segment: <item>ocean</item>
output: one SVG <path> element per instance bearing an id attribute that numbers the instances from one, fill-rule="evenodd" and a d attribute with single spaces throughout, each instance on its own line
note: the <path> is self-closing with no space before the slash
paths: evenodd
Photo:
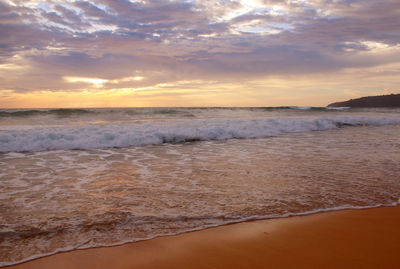
<path id="1" fill-rule="evenodd" d="M 262 108 L 113 108 L 85 109 L 0 109 L 0 267 L 63 251 L 100 246 L 110 246 L 248 220 L 275 218 L 350 208 L 367 208 L 400 204 L 400 109 L 377 108 L 373 109 L 300 107 L 266 107 Z"/>

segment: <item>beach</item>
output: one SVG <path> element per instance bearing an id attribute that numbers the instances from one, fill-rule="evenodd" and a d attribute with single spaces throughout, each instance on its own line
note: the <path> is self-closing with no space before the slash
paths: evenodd
<path id="1" fill-rule="evenodd" d="M 208 257 L 224 257 L 239 256 L 233 265 L 253 262 L 258 265 L 266 249 L 275 249 L 284 261 L 288 239 L 303 242 L 316 239 L 317 245 L 330 244 L 331 238 L 324 238 L 325 234 L 337 236 L 330 230 L 313 235 L 318 229 L 307 224 L 303 230 L 278 240 L 281 244 L 268 246 L 270 241 L 256 241 L 265 238 L 263 231 L 275 227 L 280 231 L 295 230 L 308 220 L 329 214 L 315 214 L 345 210 L 362 209 L 399 205 L 400 191 L 400 162 L 399 147 L 400 119 L 398 110 L 298 108 L 223 108 L 127 109 L 111 110 L 107 109 L 67 110 L 5 111 L 0 139 L 0 267 L 9 266 L 74 250 L 93 249 L 87 252 L 102 258 L 66 259 L 59 263 L 68 268 L 71 262 L 94 261 L 107 268 L 119 268 L 109 263 L 126 259 L 141 260 L 146 264 L 161 259 L 170 259 L 164 264 L 193 261 L 201 267 L 214 266 L 201 263 Z M 345 231 L 346 227 L 365 227 L 351 223 L 343 226 L 337 234 L 352 235 L 354 231 Z M 107 248 L 135 242 L 139 250 L 131 251 L 128 246 L 120 248 Z M 243 235 L 254 235 L 242 242 L 228 241 Z M 107 251 L 119 250 L 113 255 L 98 253 L 101 247 L 106 247 Z M 299 256 L 308 257 L 318 252 L 310 251 Z M 293 222 L 293 228 L 279 228 L 289 224 Z M 303 249 L 303 245 L 293 245 L 293 249 Z M 257 220 L 268 220 L 265 227 Z M 348 236 L 339 240 L 343 246 Z M 238 231 L 231 227 L 248 227 Z M 361 253 L 359 257 L 375 257 Z M 350 242 L 363 242 L 356 238 Z"/>
<path id="2" fill-rule="evenodd" d="M 137 242 L 114 247 L 104 247 L 79 250 L 58 254 L 10 267 L 14 269 L 81 268 L 216 268 L 394 268 L 398 262 L 398 250 L 400 239 L 400 206 L 357 210 L 344 210 L 284 218 L 253 221 L 223 226 L 172 236 L 161 237 L 150 240 Z"/>

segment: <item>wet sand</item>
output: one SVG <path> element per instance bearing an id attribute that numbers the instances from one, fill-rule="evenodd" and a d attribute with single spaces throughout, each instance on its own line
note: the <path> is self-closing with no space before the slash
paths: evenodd
<path id="1" fill-rule="evenodd" d="M 346 210 L 295 217 L 268 220 L 255 221 L 223 226 L 174 236 L 167 236 L 145 241 L 127 244 L 115 247 L 107 247 L 78 250 L 54 255 L 7 268 L 39 268 L 43 269 L 64 268 L 172 268 L 308 268 L 398 268 L 400 261 L 399 253 L 400 247 L 400 206 L 371 209 L 355 210 Z"/>

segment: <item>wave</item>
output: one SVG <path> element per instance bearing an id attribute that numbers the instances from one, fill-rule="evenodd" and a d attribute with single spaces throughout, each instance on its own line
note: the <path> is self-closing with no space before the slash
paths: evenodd
<path id="1" fill-rule="evenodd" d="M 351 108 L 349 107 L 319 107 L 301 106 L 279 106 L 275 107 L 260 107 L 250 108 L 248 109 L 257 110 L 298 110 L 302 111 L 306 110 L 317 111 L 323 111 L 342 110 L 347 110 Z"/>
<path id="2" fill-rule="evenodd" d="M 338 128 L 345 126 L 369 125 L 376 126 L 391 124 L 400 124 L 400 118 L 395 117 L 337 116 L 335 117 L 297 117 L 275 118 L 236 119 L 206 120 L 184 120 L 138 123 L 116 124 L 96 124 L 72 126 L 7 126 L 0 129 L 0 152 L 17 152 L 71 149 L 88 149 L 137 146 L 142 145 L 170 143 L 178 143 L 191 141 L 222 140 L 235 138 L 240 139 L 269 137 L 287 133 L 326 130 Z"/>
<path id="3" fill-rule="evenodd" d="M 61 117 L 77 116 L 91 114 L 100 114 L 125 113 L 128 115 L 138 115 L 147 114 L 151 115 L 176 114 L 184 114 L 191 110 L 196 111 L 219 110 L 247 110 L 251 111 L 258 110 L 264 110 L 268 111 L 273 110 L 306 110 L 319 111 L 342 110 L 350 109 L 347 107 L 312 107 L 290 106 L 280 106 L 276 107 L 254 107 L 250 108 L 242 107 L 212 107 L 180 108 L 131 108 L 109 109 L 102 108 L 94 109 L 42 109 L 20 110 L 0 110 L 0 118 L 6 118 L 15 117 L 19 118 L 26 117 L 42 116 L 49 115 Z"/>
<path id="4" fill-rule="evenodd" d="M 0 118 L 11 117 L 26 117 L 37 116 L 48 115 L 52 115 L 60 117 L 66 117 L 74 115 L 79 115 L 92 113 L 94 112 L 86 109 L 51 109 L 49 110 L 28 110 L 6 111 L 0 111 Z"/>

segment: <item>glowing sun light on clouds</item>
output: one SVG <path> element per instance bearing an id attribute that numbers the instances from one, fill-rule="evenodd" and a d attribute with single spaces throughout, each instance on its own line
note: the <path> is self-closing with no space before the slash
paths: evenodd
<path id="1" fill-rule="evenodd" d="M 62 78 L 69 83 L 78 83 L 80 82 L 87 83 L 91 84 L 96 87 L 102 87 L 103 85 L 104 84 L 108 82 L 109 81 L 105 79 L 95 78 L 77 77 L 71 77 L 67 76 Z"/>
<path id="2" fill-rule="evenodd" d="M 340 99 L 355 98 L 348 92 L 354 92 L 358 95 L 374 95 L 383 90 L 395 93 L 399 91 L 400 79 L 400 30 L 400 4 L 394 0 L 366 0 L 342 1 L 320 0 L 180 0 L 158 1 L 121 0 L 117 1 L 101 0 L 76 1 L 72 0 L 0 0 L 0 104 L 8 107 L 37 106 L 38 97 L 48 96 L 40 105 L 50 107 L 68 99 L 87 100 L 82 105 L 114 105 L 122 105 L 119 96 L 124 95 L 124 104 L 158 106 L 192 104 L 196 106 L 213 105 L 310 105 L 321 106 Z M 201 81 L 201 83 L 180 83 L 183 81 Z M 301 85 L 294 85 L 293 81 L 302 81 Z M 126 95 L 132 95 L 129 101 Z"/>

